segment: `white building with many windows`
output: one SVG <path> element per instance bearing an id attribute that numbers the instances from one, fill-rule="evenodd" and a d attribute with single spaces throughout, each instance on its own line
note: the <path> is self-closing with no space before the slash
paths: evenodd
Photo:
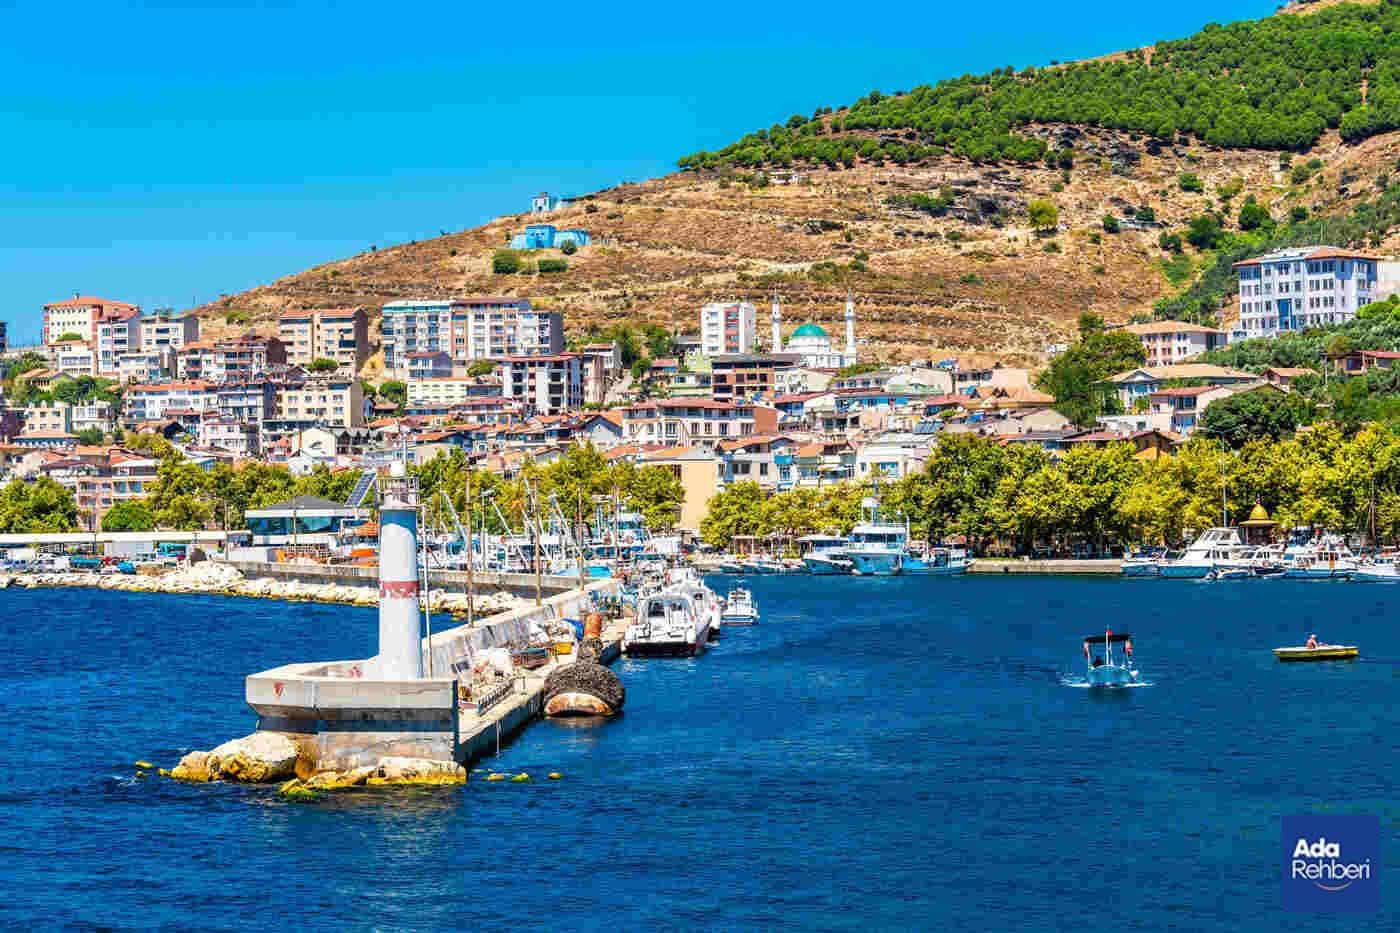
<path id="1" fill-rule="evenodd" d="M 455 363 L 512 356 L 554 355 L 563 351 L 563 323 L 561 313 L 534 309 L 526 298 L 470 296 L 466 298 L 388 302 L 383 306 L 382 335 L 386 369 L 399 375 L 406 371 L 408 354 L 423 352 L 446 352 Z"/>
<path id="2" fill-rule="evenodd" d="M 756 307 L 750 302 L 713 302 L 703 306 L 700 311 L 701 351 L 705 356 L 750 352 L 756 346 Z"/>
<path id="3" fill-rule="evenodd" d="M 1345 322 L 1354 318 L 1358 309 L 1378 298 L 1381 257 L 1357 251 L 1327 246 L 1309 246 L 1281 250 L 1234 264 L 1239 280 L 1239 326 L 1233 336 L 1237 339 L 1274 336 L 1279 333 Z"/>

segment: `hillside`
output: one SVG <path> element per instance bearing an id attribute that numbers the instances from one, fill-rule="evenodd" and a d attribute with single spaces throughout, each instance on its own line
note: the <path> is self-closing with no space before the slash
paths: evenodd
<path id="1" fill-rule="evenodd" d="M 804 118 L 790 140 L 776 126 L 719 151 L 682 158 L 686 171 L 593 194 L 549 216 L 549 223 L 588 228 L 595 242 L 567 259 L 569 270 L 553 275 L 493 275 L 490 256 L 531 219 L 523 213 L 439 238 L 371 251 L 284 278 L 200 309 L 211 333 L 253 325 L 266 330 L 284 308 L 380 303 L 398 298 L 488 293 L 518 294 L 563 312 L 571 335 L 621 320 L 643 320 L 693 332 L 701 303 L 739 296 L 763 305 L 774 290 L 782 295 L 789 329 L 807 318 L 835 326 L 847 288 L 856 293 L 863 351 L 891 359 L 954 353 L 1032 361 L 1086 309 L 1114 320 L 1151 311 L 1154 301 L 1177 292 L 1210 257 L 1188 248 L 1178 257 L 1159 249 L 1158 236 L 1225 202 L 1227 223 L 1249 194 L 1282 219 L 1295 206 L 1318 213 L 1344 212 L 1387 180 L 1400 155 L 1395 133 L 1343 134 L 1364 110 L 1370 125 L 1389 92 L 1390 24 L 1397 8 L 1386 3 L 1207 29 L 1194 38 L 1078 65 L 1044 69 L 1024 78 L 1007 73 L 964 79 Z M 1251 102 L 1249 63 L 1284 49 L 1293 56 L 1268 74 L 1312 91 L 1302 110 L 1296 97 L 1266 92 L 1251 104 L 1256 115 L 1291 109 L 1288 126 L 1304 156 L 1245 146 L 1279 145 L 1284 139 L 1221 137 L 1239 90 Z M 1106 79 L 1095 69 L 1110 69 L 1119 84 L 1139 80 L 1176 104 L 1165 110 L 1174 124 L 1141 131 L 1157 117 L 1122 118 L 1135 112 L 1132 94 L 1069 93 Z M 1194 110 L 1180 104 L 1182 82 L 1212 91 L 1212 122 L 1198 133 L 1180 128 Z M 1045 198 L 1058 207 L 1058 229 L 1039 233 L 1031 228 L 1027 204 Z M 1154 218 L 1140 228 L 1105 233 L 1102 218 L 1135 216 L 1144 207 Z M 1049 80 L 1043 109 L 1014 85 L 1034 85 Z M 980 97 L 1000 101 L 948 111 L 945 103 Z M 1182 173 L 1199 176 L 1201 192 L 1182 190 Z M 800 148 L 835 143 L 835 159 Z M 1347 59 L 1359 47 L 1365 54 L 1354 69 Z M 529 258 L 562 258 L 552 249 Z"/>

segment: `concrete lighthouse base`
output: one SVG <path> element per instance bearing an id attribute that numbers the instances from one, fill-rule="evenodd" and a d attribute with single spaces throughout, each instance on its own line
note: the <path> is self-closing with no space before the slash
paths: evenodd
<path id="1" fill-rule="evenodd" d="M 384 758 L 413 758 L 465 764 L 486 752 L 539 713 L 538 697 L 521 695 L 521 702 L 502 703 L 487 716 L 478 716 L 474 705 L 462 705 L 458 699 L 459 673 L 471 670 L 478 655 L 490 649 L 529 641 L 531 623 L 581 616 L 595 592 L 614 592 L 616 580 L 601 580 L 590 584 L 582 595 L 576 588 L 549 598 L 540 606 L 528 606 L 468 625 L 456 626 L 419 641 L 423 667 L 437 676 L 400 680 L 379 679 L 376 659 L 293 663 L 248 676 L 244 685 L 247 703 L 258 715 L 258 730 L 293 735 L 316 772 L 345 771 L 376 765 Z"/>

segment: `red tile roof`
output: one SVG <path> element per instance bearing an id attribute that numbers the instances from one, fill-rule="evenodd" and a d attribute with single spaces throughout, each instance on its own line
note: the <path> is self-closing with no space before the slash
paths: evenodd
<path id="1" fill-rule="evenodd" d="M 94 296 L 77 295 L 73 298 L 45 305 L 44 308 L 73 308 L 95 306 L 99 306 L 107 308 L 129 308 L 134 309 L 138 306 L 123 302 L 106 299 Z"/>

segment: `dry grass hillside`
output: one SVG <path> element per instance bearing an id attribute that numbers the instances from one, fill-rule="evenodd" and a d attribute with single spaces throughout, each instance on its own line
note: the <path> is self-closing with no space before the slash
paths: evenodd
<path id="1" fill-rule="evenodd" d="M 1146 137 L 1079 127 L 1041 125 L 1024 129 L 1074 151 L 1074 167 L 976 165 L 950 156 L 908 166 L 859 164 L 849 169 L 805 168 L 795 180 L 758 187 L 742 175 L 680 173 L 596 193 L 548 217 L 548 223 L 587 228 L 595 242 L 568 258 L 568 271 L 549 275 L 493 275 L 490 257 L 533 218 L 521 213 L 443 237 L 367 252 L 292 275 L 200 308 L 208 333 L 274 328 L 276 314 L 288 308 L 379 304 L 395 299 L 482 294 L 518 295 L 562 312 L 571 336 L 618 321 L 651 321 L 682 332 L 695 332 L 699 305 L 717 299 L 744 298 L 764 306 L 774 291 L 783 297 L 788 330 L 807 320 L 838 326 L 847 288 L 855 294 L 864 355 L 890 360 L 953 354 L 1031 362 L 1047 344 L 1068 337 L 1081 311 L 1123 320 L 1177 289 L 1199 259 L 1190 252 L 1170 266 L 1156 241 L 1163 230 L 1180 230 L 1189 218 L 1219 204 L 1218 189 L 1238 178 L 1244 185 L 1232 209 L 1251 193 L 1281 218 L 1293 205 L 1335 212 L 1374 192 L 1377 175 L 1389 174 L 1400 158 L 1400 133 L 1346 146 L 1332 133 L 1299 160 L 1320 159 L 1323 169 L 1301 183 L 1280 167 L 1278 152 L 1155 142 Z M 890 204 L 893 196 L 952 192 L 948 214 L 938 217 Z M 1051 234 L 1032 231 L 1025 206 L 1042 197 L 1059 207 L 1059 229 Z M 1102 231 L 1105 214 L 1126 217 L 1143 207 L 1153 208 L 1157 224 L 1112 234 Z M 1177 179 L 1187 171 L 1204 181 L 1203 193 L 1182 191 Z M 527 185 L 519 193 L 522 206 L 535 190 Z M 551 249 L 531 258 L 563 258 Z"/>

